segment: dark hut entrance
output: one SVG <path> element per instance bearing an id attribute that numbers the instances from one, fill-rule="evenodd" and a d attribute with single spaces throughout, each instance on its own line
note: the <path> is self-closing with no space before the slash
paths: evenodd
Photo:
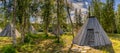
<path id="1" fill-rule="evenodd" d="M 90 46 L 94 45 L 94 36 L 95 38 L 94 34 L 94 30 L 92 29 L 87 29 L 86 40 L 86 45 L 90 45 Z"/>

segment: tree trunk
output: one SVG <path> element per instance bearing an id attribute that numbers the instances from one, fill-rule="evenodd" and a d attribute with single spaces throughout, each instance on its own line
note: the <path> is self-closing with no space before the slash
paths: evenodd
<path id="1" fill-rule="evenodd" d="M 57 28 L 58 26 L 57 31 L 57 36 L 56 34 L 58 43 L 60 42 L 60 37 L 59 37 L 60 35 L 59 30 L 60 32 L 59 28 L 60 24 L 59 23 L 59 13 L 60 15 L 59 10 L 60 12 L 59 7 L 59 3 L 60 5 L 59 0 L 57 0 Z"/>
<path id="2" fill-rule="evenodd" d="M 72 34 L 74 39 L 74 30 L 73 32 L 74 27 L 73 29 L 74 26 L 71 18 L 69 9 L 67 0 L 66 1 L 66 5 L 67 9 L 68 17 L 70 21 L 72 29 Z"/>
<path id="3" fill-rule="evenodd" d="M 25 36 L 24 29 L 21 25 L 22 29 L 21 34 L 21 43 L 24 43 Z"/>
<path id="4" fill-rule="evenodd" d="M 70 20 L 72 29 L 72 35 L 74 39 L 74 33 L 73 28 L 74 26 L 71 18 L 69 9 L 67 0 L 66 0 L 66 4 L 68 16 Z M 70 48 L 69 49 L 68 53 L 70 53 L 72 46 L 73 48 L 73 43 L 72 43 Z M 73 42 L 73 41 L 72 40 L 72 42 Z"/>
<path id="5" fill-rule="evenodd" d="M 46 25 L 45 32 L 46 37 L 48 37 L 48 27 Z"/>
<path id="6" fill-rule="evenodd" d="M 25 13 L 22 18 L 22 23 L 21 30 L 22 28 L 21 35 L 21 40 L 22 38 L 21 42 L 24 43 L 25 35 L 26 23 L 25 24 L 26 20 Z"/>
<path id="7" fill-rule="evenodd" d="M 12 28 L 14 28 L 10 31 L 13 33 L 10 33 L 14 35 L 12 37 L 13 41 L 13 44 L 15 47 L 17 43 L 16 40 L 15 28 L 16 16 L 16 0 L 14 0 L 14 4 L 13 11 L 13 18 L 14 16 L 12 23 L 13 23 Z"/>

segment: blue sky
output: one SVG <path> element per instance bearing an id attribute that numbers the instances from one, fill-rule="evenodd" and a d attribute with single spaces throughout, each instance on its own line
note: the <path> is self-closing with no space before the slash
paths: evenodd
<path id="1" fill-rule="evenodd" d="M 115 0 L 115 10 L 117 10 L 117 7 L 119 3 L 120 5 L 120 0 Z"/>

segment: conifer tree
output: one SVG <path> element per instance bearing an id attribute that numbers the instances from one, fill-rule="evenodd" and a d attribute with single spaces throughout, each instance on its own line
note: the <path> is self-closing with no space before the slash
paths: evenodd
<path id="1" fill-rule="evenodd" d="M 63 27 L 63 23 L 64 24 L 66 19 L 65 8 L 64 3 L 65 5 L 64 0 L 58 0 L 56 1 L 57 7 L 57 12 L 56 10 L 57 18 L 57 28 L 58 26 L 57 30 L 57 34 L 58 42 L 60 41 L 60 28 Z"/>
<path id="2" fill-rule="evenodd" d="M 118 33 L 120 33 L 120 5 L 119 3 L 118 8 L 116 18 L 117 30 Z"/>
<path id="3" fill-rule="evenodd" d="M 53 17 L 52 16 L 53 12 L 54 0 L 43 0 L 42 3 L 43 6 L 41 8 L 42 17 L 44 28 L 45 35 L 48 36 L 48 32 L 49 26 Z"/>

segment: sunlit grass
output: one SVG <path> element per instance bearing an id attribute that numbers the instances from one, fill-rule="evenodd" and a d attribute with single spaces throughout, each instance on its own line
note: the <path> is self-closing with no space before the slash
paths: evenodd
<path id="1" fill-rule="evenodd" d="M 41 52 L 45 53 L 52 52 L 52 53 L 61 52 L 67 53 L 68 50 L 71 45 L 72 41 L 73 38 L 71 34 L 64 34 L 60 36 L 60 43 L 56 43 L 57 38 L 56 37 L 55 35 L 51 34 L 50 33 L 48 37 L 45 37 L 44 33 L 39 33 L 37 34 L 32 34 L 34 35 L 30 38 L 33 38 L 35 44 L 28 43 L 22 44 L 19 43 L 16 49 L 18 52 L 36 52 L 34 53 L 39 52 L 37 53 Z M 106 49 L 107 48 L 98 49 L 94 49 L 94 48 L 89 51 L 89 52 L 93 53 L 91 52 L 98 53 L 109 53 L 111 49 L 112 49 L 116 52 L 114 53 L 119 53 L 120 51 L 120 34 L 108 34 L 109 37 L 112 42 L 112 44 L 113 48 Z M 0 37 L 0 49 L 4 46 L 8 45 L 12 43 L 12 41 L 10 37 Z"/>
<path id="2" fill-rule="evenodd" d="M 65 43 L 65 46 L 67 46 L 71 44 L 72 43 L 72 39 L 73 39 L 72 35 L 62 35 L 61 38 L 61 40 L 62 38 Z"/>
<path id="3" fill-rule="evenodd" d="M 120 51 L 120 34 L 109 34 L 110 40 L 112 41 L 112 45 L 115 52 L 115 53 L 119 53 Z"/>
<path id="4" fill-rule="evenodd" d="M 11 38 L 9 37 L 0 37 L 0 48 L 8 44 L 11 44 Z"/>

